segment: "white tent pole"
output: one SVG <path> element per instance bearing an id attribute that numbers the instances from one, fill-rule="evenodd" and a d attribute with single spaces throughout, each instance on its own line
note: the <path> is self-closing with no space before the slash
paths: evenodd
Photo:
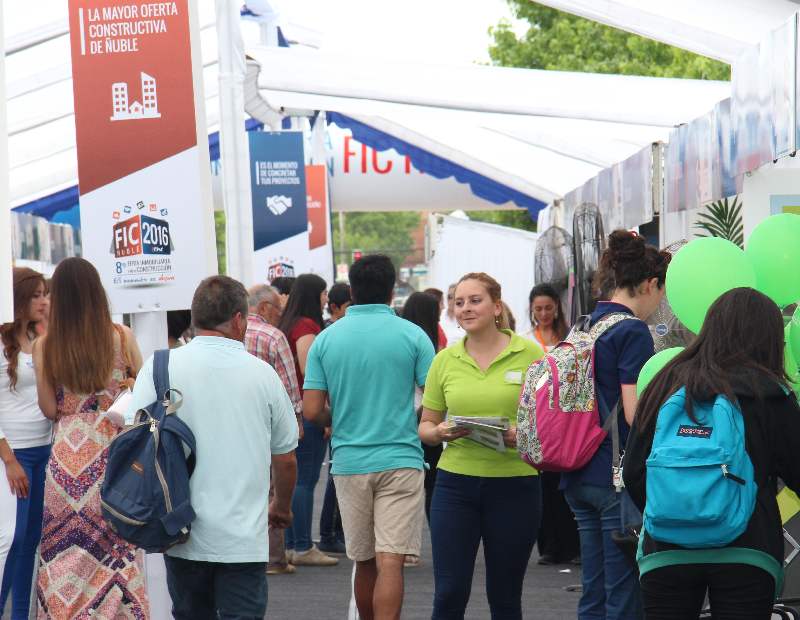
<path id="1" fill-rule="evenodd" d="M 220 154 L 222 165 L 223 200 L 226 217 L 226 254 L 228 275 L 241 281 L 247 286 L 253 285 L 253 225 L 252 221 L 248 139 L 244 124 L 245 120 L 243 87 L 245 71 L 244 47 L 240 27 L 239 2 L 235 0 L 217 0 L 216 6 L 219 60 L 220 144 Z"/>
<path id="2" fill-rule="evenodd" d="M 9 167 L 6 116 L 5 79 L 4 56 L 3 50 L 4 44 L 2 8 L 0 4 L 0 291 L 4 292 L 0 296 L 0 323 L 13 321 L 12 267 L 10 211 L 8 207 L 8 173 Z"/>

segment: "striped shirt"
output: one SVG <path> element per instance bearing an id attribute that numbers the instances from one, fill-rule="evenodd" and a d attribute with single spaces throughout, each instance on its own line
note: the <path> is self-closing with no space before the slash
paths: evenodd
<path id="1" fill-rule="evenodd" d="M 244 344 L 247 351 L 266 362 L 273 367 L 283 384 L 289 396 L 297 415 L 302 415 L 302 399 L 299 388 L 293 357 L 286 337 L 282 331 L 271 325 L 259 315 L 250 313 L 248 317 L 248 324 Z"/>

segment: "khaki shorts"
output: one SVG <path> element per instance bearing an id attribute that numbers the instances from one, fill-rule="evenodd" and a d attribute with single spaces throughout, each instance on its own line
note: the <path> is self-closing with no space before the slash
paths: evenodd
<path id="1" fill-rule="evenodd" d="M 419 556 L 424 514 L 424 470 L 404 468 L 365 474 L 333 475 L 345 538 L 347 557 L 355 561 L 364 561 L 374 558 L 377 553 L 389 553 Z"/>

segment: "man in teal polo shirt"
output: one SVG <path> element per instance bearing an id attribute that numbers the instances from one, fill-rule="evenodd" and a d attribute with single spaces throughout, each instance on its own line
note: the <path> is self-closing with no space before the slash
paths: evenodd
<path id="1" fill-rule="evenodd" d="M 434 353 L 430 339 L 421 328 L 397 316 L 389 306 L 395 282 L 395 270 L 389 257 L 371 254 L 355 262 L 349 272 L 353 304 L 347 310 L 346 315 L 317 336 L 308 354 L 304 386 L 304 415 L 310 422 L 332 427 L 333 473 L 341 513 L 348 557 L 356 562 L 355 599 L 361 617 L 399 618 L 403 594 L 403 564 L 405 555 L 420 555 L 424 494 L 423 454 L 417 433 L 417 419 L 414 408 L 415 385 L 423 387 Z M 330 411 L 325 405 L 329 398 Z"/>

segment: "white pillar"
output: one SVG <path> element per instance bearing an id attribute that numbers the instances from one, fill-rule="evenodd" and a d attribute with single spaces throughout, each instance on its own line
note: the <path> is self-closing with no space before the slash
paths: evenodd
<path id="1" fill-rule="evenodd" d="M 12 266 L 10 211 L 8 188 L 8 171 L 9 167 L 7 141 L 6 108 L 4 63 L 4 50 L 2 6 L 0 4 L 0 323 L 13 322 Z"/>
<path id="2" fill-rule="evenodd" d="M 167 314 L 164 310 L 157 312 L 144 312 L 136 313 L 131 315 L 131 327 L 133 331 L 140 349 L 145 360 L 158 349 L 167 348 L 168 344 L 167 323 Z"/>
<path id="3" fill-rule="evenodd" d="M 170 620 L 172 603 L 168 591 L 166 583 L 166 570 L 162 554 L 146 554 L 145 559 L 145 568 L 146 582 L 150 604 L 150 620 Z M 148 358 L 158 349 L 162 349 L 168 347 L 167 312 L 162 311 L 136 313 L 131 315 L 131 322 L 133 331 L 144 359 Z"/>
<path id="4" fill-rule="evenodd" d="M 223 200 L 226 217 L 226 254 L 228 275 L 241 281 L 246 286 L 253 285 L 253 225 L 252 221 L 248 139 L 244 124 L 245 120 L 243 85 L 245 70 L 244 47 L 240 27 L 239 0 L 217 0 L 216 7 L 219 59 L 220 141 L 220 155 L 222 167 Z"/>

